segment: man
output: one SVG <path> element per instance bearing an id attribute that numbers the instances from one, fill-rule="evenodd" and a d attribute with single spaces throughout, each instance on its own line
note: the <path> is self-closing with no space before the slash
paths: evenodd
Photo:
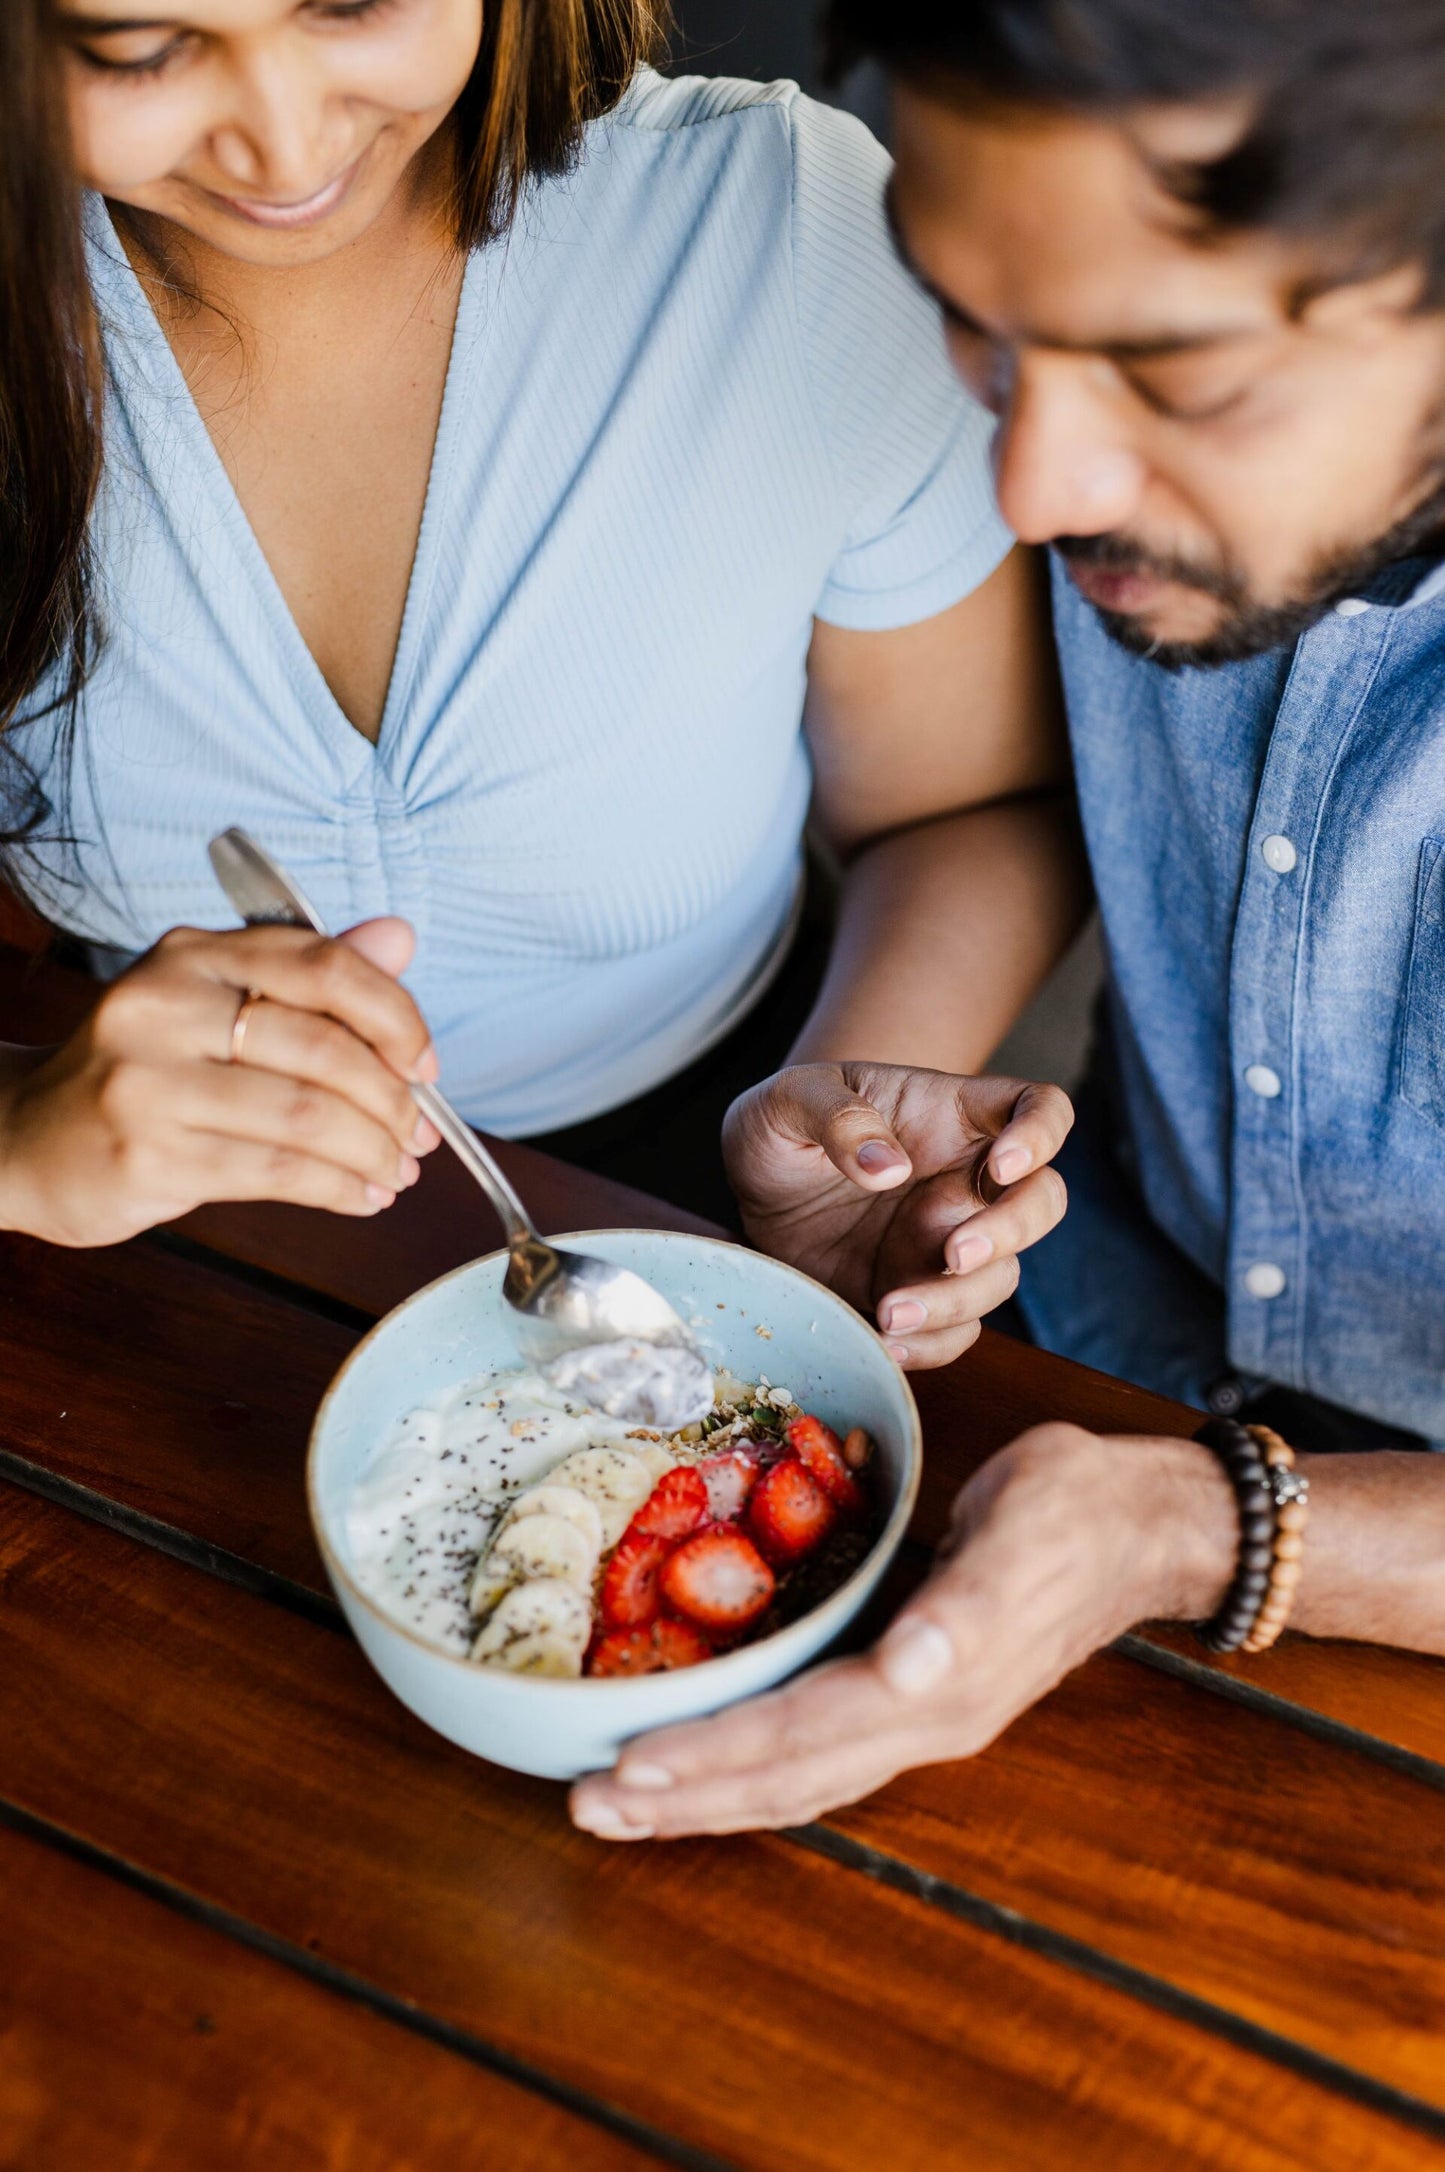
<path id="1" fill-rule="evenodd" d="M 890 195 L 899 250 L 943 307 L 956 367 L 1000 418 L 994 457 L 1000 509 L 1022 539 L 1053 546 L 1056 617 L 1082 808 L 1110 962 L 1104 1059 L 1071 1152 L 1072 1214 L 1025 1264 L 1021 1302 L 1041 1341 L 1197 1401 L 1270 1417 L 1302 1445 L 1354 1451 L 1302 1458 L 1314 1495 L 1295 1625 L 1445 1652 L 1445 1463 L 1409 1452 L 1445 1437 L 1445 414 L 1445 10 L 1414 0 L 1060 0 L 833 0 L 833 34 L 893 73 L 898 163 Z M 1052 1427 L 1017 1442 L 964 1489 L 948 1557 L 876 1650 L 718 1719 L 633 1746 L 614 1775 L 579 1789 L 577 1816 L 616 1837 L 796 1821 L 911 1764 L 978 1748 L 1097 1644 L 1145 1615 L 1206 1616 L 1228 1586 L 1240 1530 L 1230 1489 L 1208 1451 L 1180 1442 L 1106 1442 Z M 787 1073 L 734 1112 L 733 1155 L 746 1202 L 789 1087 Z"/>

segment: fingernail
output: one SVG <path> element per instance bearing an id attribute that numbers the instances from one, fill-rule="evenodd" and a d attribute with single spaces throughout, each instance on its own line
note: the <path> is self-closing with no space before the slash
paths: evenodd
<path id="1" fill-rule="evenodd" d="M 398 1164 L 398 1188 L 407 1188 L 416 1183 L 420 1175 L 420 1165 L 410 1154 L 402 1154 Z"/>
<path id="2" fill-rule="evenodd" d="M 656 1764 L 645 1762 L 633 1762 L 626 1765 L 618 1767 L 614 1774 L 614 1779 L 619 1785 L 648 1790 L 659 1790 L 670 1788 L 674 1783 L 674 1775 L 666 1769 Z"/>
<path id="3" fill-rule="evenodd" d="M 987 1262 L 993 1255 L 994 1248 L 992 1242 L 984 1235 L 976 1233 L 959 1238 L 951 1247 L 951 1263 L 954 1274 L 963 1274 Z"/>
<path id="4" fill-rule="evenodd" d="M 440 1136 L 427 1117 L 421 1116 L 417 1121 L 409 1143 L 413 1153 L 421 1154 L 431 1151 L 435 1145 L 440 1144 Z"/>
<path id="5" fill-rule="evenodd" d="M 879 1644 L 878 1661 L 888 1686 L 901 1696 L 916 1697 L 928 1693 L 946 1676 L 953 1664 L 955 1655 L 951 1641 L 940 1627 L 930 1622 L 909 1622 L 892 1629 Z"/>
<path id="6" fill-rule="evenodd" d="M 899 1365 L 907 1364 L 911 1354 L 907 1346 L 899 1343 L 890 1342 L 885 1345 L 887 1352 Z"/>
<path id="7" fill-rule="evenodd" d="M 1015 1146 L 1006 1149 L 996 1157 L 992 1165 L 994 1175 L 999 1182 L 1005 1184 L 1012 1182 L 1025 1173 L 1031 1164 L 1032 1156 L 1026 1148 Z"/>
<path id="8" fill-rule="evenodd" d="M 365 1202 L 370 1211 L 379 1211 L 394 1203 L 395 1193 L 369 1182 L 365 1187 Z"/>
<path id="9" fill-rule="evenodd" d="M 611 1839 L 643 1839 L 652 1837 L 655 1828 L 644 1824 L 635 1824 L 623 1818 L 621 1814 L 605 1804 L 587 1804 L 574 1811 L 574 1822 L 596 1836 Z"/>
<path id="10" fill-rule="evenodd" d="M 922 1325 L 928 1317 L 926 1307 L 916 1300 L 900 1300 L 887 1307 L 882 1324 L 889 1331 L 903 1332 Z"/>
<path id="11" fill-rule="evenodd" d="M 882 1173 L 895 1169 L 905 1169 L 908 1165 L 906 1159 L 898 1150 L 880 1140 L 865 1141 L 856 1151 L 856 1159 L 860 1168 L 871 1174 Z"/>
<path id="12" fill-rule="evenodd" d="M 431 1083 L 438 1079 L 440 1072 L 440 1066 L 434 1046 L 429 1043 L 421 1056 L 413 1066 L 411 1076 L 419 1081 Z"/>

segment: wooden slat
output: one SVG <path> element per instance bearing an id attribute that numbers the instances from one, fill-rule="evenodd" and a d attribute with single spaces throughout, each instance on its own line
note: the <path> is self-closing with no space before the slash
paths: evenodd
<path id="1" fill-rule="evenodd" d="M 1413 1782 L 1113 1656 L 1101 1656 L 979 1760 L 910 1776 L 837 1824 L 882 1850 L 962 1884 L 1404 2088 L 1445 2101 L 1433 2015 L 1445 2001 L 1445 1851 L 1436 1839 L 1438 1801 Z M 0 1305 L 0 1438 L 53 1471 L 318 1590 L 326 1587 L 306 1524 L 300 1462 L 309 1414 L 347 1332 L 226 1279 L 213 1269 L 136 1248 L 71 1260 L 23 1241 L 12 1253 Z M 69 1415 L 49 1446 L 46 1401 L 56 1369 L 69 1370 Z M 216 1401 L 228 1385 L 251 1398 L 244 1406 Z"/>
<path id="2" fill-rule="evenodd" d="M 444 2172 L 488 2161 L 524 2172 L 630 2172 L 658 2162 L 654 2155 L 458 2055 L 34 1839 L 0 1825 L 0 2163 L 16 2172 L 76 2172 L 80 2166 L 209 2172 L 304 2172 Z"/>
<path id="3" fill-rule="evenodd" d="M 22 1806 L 478 2036 L 651 2123 L 746 2166 L 935 2167 L 941 2163 L 1128 2168 L 1396 2168 L 1441 2160 L 1438 2145 L 1277 2065 L 772 1837 L 641 1850 L 608 1849 L 566 1826 L 555 1789 L 482 1767 L 427 1733 L 384 1694 L 348 1641 L 44 1502 L 11 1494 L 0 1536 L 0 1725 L 7 1789 Z"/>
<path id="4" fill-rule="evenodd" d="M 24 1456 L 57 1475 L 322 1593 L 329 1588 L 306 1518 L 303 1464 L 310 1421 L 326 1385 L 357 1339 L 357 1332 L 310 1315 L 214 1270 L 142 1245 L 71 1254 L 27 1238 L 0 1235 L 0 1449 Z"/>
<path id="5" fill-rule="evenodd" d="M 1106 1652 L 1020 1720 L 984 1755 L 968 1762 L 922 1768 L 827 1821 L 861 1841 L 1125 1959 L 1131 1964 L 1445 2107 L 1440 2031 L 1445 2007 L 1445 1805 L 1439 1793 L 1178 1682 L 1146 1675 L 1126 1658 Z"/>

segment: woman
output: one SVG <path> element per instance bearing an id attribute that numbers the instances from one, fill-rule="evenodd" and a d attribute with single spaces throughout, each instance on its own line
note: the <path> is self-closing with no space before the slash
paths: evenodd
<path id="1" fill-rule="evenodd" d="M 415 1118 L 401 1080 L 440 1069 L 466 1114 L 497 1132 L 586 1142 L 589 1123 L 650 1128 L 663 1081 L 746 1083 L 777 1061 L 757 1007 L 790 948 L 806 805 L 849 866 L 833 968 L 798 1048 L 818 1063 L 785 1144 L 816 1170 L 822 1133 L 859 1209 L 889 1186 L 914 1202 L 886 1258 L 876 1215 L 847 1216 L 830 1264 L 921 1331 L 896 1346 L 917 1363 L 954 1356 L 1009 1281 L 1007 1257 L 1060 1211 L 1042 1164 L 1067 1121 L 1056 1103 L 945 1095 L 917 1164 L 830 1064 L 855 1053 L 971 1071 L 1055 950 L 1076 906 L 1073 867 L 1048 790 L 1059 767 L 1032 580 L 991 510 L 984 423 L 949 375 L 932 313 L 894 262 L 881 211 L 882 155 L 858 126 L 780 86 L 666 82 L 645 68 L 660 26 L 643 0 L 205 0 L 81 0 L 61 11 L 15 0 L 0 53 L 0 413 L 6 415 L 0 716 L 17 791 L 8 862 L 32 901 L 124 975 L 57 1056 L 12 1052 L 0 1084 L 0 1219 L 71 1244 L 108 1241 L 207 1199 L 270 1196 L 361 1214 L 386 1205 L 437 1141 Z M 239 820 L 291 865 L 333 927 L 363 921 L 339 946 L 275 930 L 229 933 L 203 857 L 208 834 Z M 989 1281 L 939 1275 L 949 1229 L 1023 1161 Z M 1036 925 L 1001 927 L 1011 870 L 1043 860 L 1054 872 Z M 939 975 L 980 992 L 940 1006 Z"/>

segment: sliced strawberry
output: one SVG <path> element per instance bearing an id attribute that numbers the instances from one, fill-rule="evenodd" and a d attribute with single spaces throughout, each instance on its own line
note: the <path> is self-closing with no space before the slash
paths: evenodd
<path id="1" fill-rule="evenodd" d="M 835 1432 L 816 1416 L 805 1415 L 791 1422 L 786 1429 L 787 1442 L 815 1482 L 839 1509 L 851 1516 L 863 1515 L 867 1507 L 866 1497 L 849 1468 L 844 1452 L 844 1445 Z"/>
<path id="2" fill-rule="evenodd" d="M 797 1458 L 789 1455 L 762 1475 L 749 1501 L 747 1519 L 761 1553 L 776 1566 L 787 1566 L 803 1558 L 822 1542 L 837 1522 L 838 1509 Z"/>
<path id="3" fill-rule="evenodd" d="M 740 1517 L 759 1475 L 760 1463 L 757 1457 L 741 1450 L 731 1450 L 705 1458 L 694 1468 L 704 1483 L 710 1518 L 717 1521 L 730 1521 Z"/>
<path id="4" fill-rule="evenodd" d="M 767 1608 L 775 1591 L 775 1577 L 750 1539 L 736 1525 L 713 1524 L 683 1542 L 667 1560 L 660 1579 L 663 1598 L 671 1608 L 714 1634 L 735 1635 L 750 1626 Z"/>
<path id="5" fill-rule="evenodd" d="M 589 1656 L 588 1671 L 591 1675 L 621 1677 L 679 1669 L 702 1662 L 712 1656 L 712 1647 L 700 1631 L 689 1623 L 660 1617 L 648 1627 L 613 1630 L 598 1641 Z"/>
<path id="6" fill-rule="evenodd" d="M 709 1512 L 708 1490 L 696 1467 L 678 1466 L 666 1472 L 631 1520 L 628 1532 L 675 1541 L 688 1535 L 707 1519 Z"/>
<path id="7" fill-rule="evenodd" d="M 602 1621 L 607 1629 L 644 1627 L 655 1620 L 660 1610 L 658 1575 L 671 1550 L 670 1540 L 630 1530 L 625 1532 L 603 1574 L 599 1598 Z"/>
<path id="8" fill-rule="evenodd" d="M 712 1645 L 697 1626 L 690 1622 L 663 1616 L 653 1625 L 651 1633 L 665 1669 L 671 1670 L 693 1665 L 714 1656 Z"/>

